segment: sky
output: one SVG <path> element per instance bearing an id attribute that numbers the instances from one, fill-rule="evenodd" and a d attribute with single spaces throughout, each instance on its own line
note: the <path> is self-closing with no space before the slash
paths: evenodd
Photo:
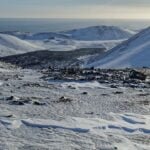
<path id="1" fill-rule="evenodd" d="M 116 19 L 120 18 L 123 19 L 150 19 L 150 0 L 0 0 L 0 18 L 88 18 L 93 18 L 93 19 L 98 18 L 109 19 L 107 18 Z"/>

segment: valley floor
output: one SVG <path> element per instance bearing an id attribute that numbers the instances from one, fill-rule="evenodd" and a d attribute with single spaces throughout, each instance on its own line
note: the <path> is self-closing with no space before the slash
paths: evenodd
<path id="1" fill-rule="evenodd" d="M 43 74 L 39 71 L 14 68 L 10 66 L 2 67 L 0 64 L 0 150 L 149 150 L 150 148 L 150 93 L 150 88 L 144 88 L 136 87 L 138 88 L 124 87 L 120 86 L 115 88 L 110 87 L 107 83 L 103 84 L 96 82 L 74 82 L 43 80 Z"/>

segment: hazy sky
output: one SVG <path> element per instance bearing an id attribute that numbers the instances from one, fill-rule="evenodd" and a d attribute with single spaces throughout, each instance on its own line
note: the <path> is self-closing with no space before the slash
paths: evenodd
<path id="1" fill-rule="evenodd" d="M 150 0 L 0 0 L 0 17 L 4 17 L 3 18 L 7 17 L 12 18 L 10 17 L 21 18 L 121 18 L 150 19 Z"/>

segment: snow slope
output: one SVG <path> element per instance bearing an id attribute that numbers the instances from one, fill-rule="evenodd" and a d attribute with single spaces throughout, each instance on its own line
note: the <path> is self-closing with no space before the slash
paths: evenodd
<path id="1" fill-rule="evenodd" d="M 24 53 L 37 50 L 44 50 L 46 49 L 52 51 L 67 51 L 84 48 L 106 48 L 104 49 L 109 50 L 111 49 L 122 42 L 130 37 L 134 34 L 136 34 L 134 32 L 129 30 L 111 26 L 94 26 L 80 29 L 76 29 L 69 31 L 53 33 L 55 32 L 32 33 L 26 32 L 8 31 L 0 33 L 0 56 L 6 56 L 15 54 Z"/>
<path id="2" fill-rule="evenodd" d="M 103 68 L 116 68 L 135 67 L 150 67 L 150 27 L 146 29 L 145 29 L 128 40 L 126 41 L 114 48 L 105 55 L 104 58 L 97 58 L 95 59 L 100 59 L 90 64 L 90 66 L 93 66 Z"/>
<path id="3" fill-rule="evenodd" d="M 37 46 L 34 44 L 32 44 L 26 41 L 20 39 L 14 36 L 4 34 L 0 34 L 0 56 L 4 56 L 14 54 L 27 52 L 35 50 L 41 49 L 41 47 Z"/>
<path id="4" fill-rule="evenodd" d="M 1 33 L 7 34 L 18 37 L 19 38 L 25 40 L 44 40 L 57 38 L 61 38 L 65 39 L 69 38 L 68 36 L 61 33 L 49 32 L 34 33 L 26 32 L 12 31 L 6 31 Z"/>
<path id="5" fill-rule="evenodd" d="M 64 33 L 71 37 L 72 39 L 81 40 L 89 41 L 100 40 L 113 40 L 126 39 L 130 37 L 136 33 L 134 32 L 126 29 L 118 28 L 120 27 L 110 26 L 94 26 L 85 28 L 70 30 L 71 31 L 62 32 Z"/>
<path id="6" fill-rule="evenodd" d="M 119 44 L 125 40 L 115 40 L 99 41 L 83 41 L 67 39 L 57 38 L 55 39 L 47 40 L 41 41 L 43 40 L 28 40 L 28 42 L 32 43 L 39 46 L 52 51 L 68 51 L 77 49 L 86 48 L 106 48 L 104 49 L 109 50 L 111 49 Z"/>
<path id="7" fill-rule="evenodd" d="M 92 27 L 77 29 L 61 32 L 53 32 L 33 33 L 25 32 L 13 31 L 9 31 L 3 32 L 0 34 L 1 40 L 0 45 L 1 43 L 0 51 L 1 49 L 1 56 L 5 56 L 9 54 L 11 55 L 13 54 L 17 54 L 21 52 L 26 52 L 34 50 L 43 49 L 47 49 L 53 51 L 68 51 L 83 48 L 106 48 L 104 49 L 109 50 L 111 49 L 122 42 L 122 41 L 127 39 L 136 33 L 127 29 L 122 29 L 117 27 L 109 26 L 92 26 Z"/>
<path id="8" fill-rule="evenodd" d="M 124 41 L 124 39 L 118 40 L 94 40 L 89 41 L 77 40 L 72 39 L 66 36 L 62 35 L 58 33 L 40 33 L 34 34 L 30 33 L 12 32 L 4 32 L 3 34 L 7 36 L 8 35 L 14 36 L 17 38 L 22 39 L 22 40 L 27 42 L 30 44 L 40 48 L 41 50 L 43 49 L 47 49 L 53 51 L 67 51 L 84 48 L 106 48 L 104 49 L 109 50 L 111 49 L 117 45 Z M 6 48 L 4 49 L 6 49 L 5 51 L 8 49 Z"/>
<path id="9" fill-rule="evenodd" d="M 37 33 L 26 37 L 25 39 L 32 40 L 43 40 L 50 39 L 61 38 L 65 39 L 70 38 L 66 35 L 64 35 L 60 33 L 48 32 L 43 33 L 45 32 L 41 33 Z"/>

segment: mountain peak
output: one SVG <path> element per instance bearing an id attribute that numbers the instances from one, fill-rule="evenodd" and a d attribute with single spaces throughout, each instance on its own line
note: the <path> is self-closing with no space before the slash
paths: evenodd
<path id="1" fill-rule="evenodd" d="M 68 35 L 73 39 L 78 40 L 88 41 L 101 40 L 114 40 L 127 39 L 135 34 L 135 32 L 121 28 L 113 26 L 106 26 L 102 25 L 104 26 L 93 26 L 84 28 L 76 29 L 71 30 L 63 32 L 61 33 L 64 33 Z"/>

